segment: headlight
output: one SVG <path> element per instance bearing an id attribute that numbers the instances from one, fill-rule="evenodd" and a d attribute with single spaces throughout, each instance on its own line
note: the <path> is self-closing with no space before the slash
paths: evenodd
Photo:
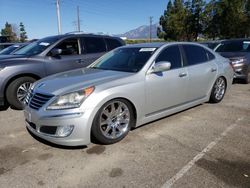
<path id="1" fill-rule="evenodd" d="M 70 93 L 60 96 L 57 97 L 47 108 L 47 110 L 60 110 L 71 109 L 80 107 L 80 106 L 87 97 L 94 91 L 94 87 L 90 87 L 88 88 L 74 92 Z"/>
<path id="2" fill-rule="evenodd" d="M 242 59 L 232 60 L 232 65 L 235 67 L 239 67 L 244 65 L 245 59 L 244 58 L 240 58 Z"/>

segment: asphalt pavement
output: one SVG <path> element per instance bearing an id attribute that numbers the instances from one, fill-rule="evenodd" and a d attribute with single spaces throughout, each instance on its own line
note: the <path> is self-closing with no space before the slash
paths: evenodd
<path id="1" fill-rule="evenodd" d="M 47 144 L 33 138 L 26 130 L 22 111 L 15 111 L 10 109 L 0 112 L 0 187 L 6 188 L 11 187 L 54 187 L 58 188 L 69 187 L 77 187 L 128 188 L 132 187 L 141 188 L 150 187 L 154 188 L 161 187 L 209 188 L 218 187 L 231 187 L 250 188 L 250 85 L 234 84 L 221 103 L 217 104 L 206 103 L 132 130 L 126 138 L 119 143 L 107 146 L 92 144 L 86 147 L 68 148 L 62 148 Z"/>

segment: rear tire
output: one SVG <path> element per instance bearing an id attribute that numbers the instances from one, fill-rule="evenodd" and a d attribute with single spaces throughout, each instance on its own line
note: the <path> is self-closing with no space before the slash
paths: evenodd
<path id="1" fill-rule="evenodd" d="M 135 122 L 135 118 L 132 106 L 129 102 L 123 99 L 115 99 L 106 103 L 100 108 L 95 117 L 92 126 L 91 131 L 94 141 L 101 144 L 113 144 L 120 141 L 125 137 L 126 137 L 132 126 L 134 126 Z"/>
<path id="2" fill-rule="evenodd" d="M 226 92 L 226 82 L 225 78 L 221 77 L 219 77 L 215 82 L 213 87 L 212 90 L 210 97 L 210 102 L 213 103 L 217 103 L 221 102 L 224 97 L 224 96 Z"/>
<path id="3" fill-rule="evenodd" d="M 13 108 L 18 110 L 22 110 L 23 108 L 23 101 L 25 98 L 27 94 L 28 90 L 31 86 L 31 85 L 37 80 L 31 77 L 21 77 L 11 82 L 7 88 L 6 93 L 6 98 L 12 109 Z"/>

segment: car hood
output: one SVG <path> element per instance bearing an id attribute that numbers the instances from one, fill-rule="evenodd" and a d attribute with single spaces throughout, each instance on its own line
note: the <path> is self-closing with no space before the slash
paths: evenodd
<path id="1" fill-rule="evenodd" d="M 34 90 L 35 92 L 51 94 L 55 95 L 59 95 L 71 92 L 92 86 L 97 86 L 101 84 L 107 83 L 126 77 L 133 75 L 134 73 L 123 72 L 95 69 L 86 68 L 82 69 L 79 69 L 71 71 L 61 73 L 50 76 L 39 81 L 34 85 Z"/>
<path id="2" fill-rule="evenodd" d="M 25 57 L 25 55 L 0 55 L 0 62 L 1 64 L 1 60 L 10 59 L 14 59 L 22 57 Z"/>

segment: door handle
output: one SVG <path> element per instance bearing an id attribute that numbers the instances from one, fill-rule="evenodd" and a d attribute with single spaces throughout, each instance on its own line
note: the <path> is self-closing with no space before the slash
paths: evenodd
<path id="1" fill-rule="evenodd" d="M 217 70 L 217 68 L 213 68 L 212 67 L 211 72 L 216 72 Z"/>
<path id="2" fill-rule="evenodd" d="M 180 72 L 179 77 L 186 77 L 187 75 L 187 73 L 181 73 Z"/>

